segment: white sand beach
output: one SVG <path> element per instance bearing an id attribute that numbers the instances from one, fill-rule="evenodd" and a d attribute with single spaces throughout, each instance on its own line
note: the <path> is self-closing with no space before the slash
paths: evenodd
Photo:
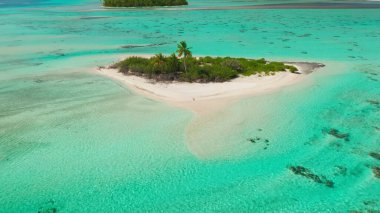
<path id="1" fill-rule="evenodd" d="M 218 83 L 198 83 L 176 82 L 157 82 L 141 77 L 130 75 L 125 75 L 116 69 L 100 68 L 96 71 L 100 74 L 120 82 L 137 93 L 141 94 L 152 99 L 165 102 L 171 105 L 191 110 L 198 114 L 206 113 L 217 110 L 242 98 L 257 95 L 273 92 L 282 88 L 296 83 L 300 81 L 314 68 L 308 63 L 291 63 L 299 69 L 300 74 L 296 74 L 288 72 L 279 72 L 274 75 L 266 76 L 253 75 L 248 77 L 244 76 L 239 77 L 228 82 Z"/>

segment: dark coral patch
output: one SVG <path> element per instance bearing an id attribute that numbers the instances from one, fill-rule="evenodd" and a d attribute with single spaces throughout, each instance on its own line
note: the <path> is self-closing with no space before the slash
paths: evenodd
<path id="1" fill-rule="evenodd" d="M 323 184 L 328 187 L 331 188 L 335 187 L 334 186 L 334 182 L 330 180 L 329 180 L 324 176 L 323 175 L 319 176 L 315 174 L 310 170 L 304 167 L 300 166 L 290 166 L 289 168 L 294 174 L 306 177 L 307 178 L 312 180 L 317 183 Z"/>
<path id="2" fill-rule="evenodd" d="M 341 133 L 339 130 L 332 128 L 328 130 L 325 130 L 326 133 L 335 137 L 339 139 L 345 139 L 343 140 L 348 141 L 350 140 L 350 136 L 349 133 Z"/>
<path id="3" fill-rule="evenodd" d="M 265 139 L 258 137 L 253 137 L 249 138 L 246 140 L 254 144 L 257 143 L 264 143 L 265 145 L 263 149 L 266 150 L 268 148 L 269 144 L 269 139 Z"/>
<path id="4" fill-rule="evenodd" d="M 46 202 L 43 206 L 39 208 L 38 213 L 54 213 L 58 212 L 58 210 L 55 206 L 54 208 L 55 204 L 55 201 L 53 200 L 49 200 L 51 201 Z"/>
<path id="5" fill-rule="evenodd" d="M 367 100 L 368 103 L 372 105 L 380 105 L 380 102 L 375 100 Z"/>
<path id="6" fill-rule="evenodd" d="M 372 152 L 370 152 L 369 155 L 370 156 L 373 158 L 378 159 L 376 160 L 380 160 L 380 153 Z"/>
<path id="7" fill-rule="evenodd" d="M 57 212 L 57 208 L 47 208 L 49 209 L 39 210 L 38 213 L 56 213 Z"/>
<path id="8" fill-rule="evenodd" d="M 373 167 L 372 169 L 374 176 L 380 179 L 380 167 Z"/>

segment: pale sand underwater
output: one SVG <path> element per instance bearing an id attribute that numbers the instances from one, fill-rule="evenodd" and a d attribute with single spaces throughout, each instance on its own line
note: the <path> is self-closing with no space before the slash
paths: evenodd
<path id="1" fill-rule="evenodd" d="M 0 212 L 244 212 L 373 212 L 380 209 L 380 183 L 374 169 L 380 165 L 375 153 L 379 153 L 380 121 L 380 65 L 379 61 L 380 37 L 380 13 L 378 9 L 257 9 L 230 7 L 252 5 L 250 0 L 237 1 L 219 0 L 215 1 L 191 0 L 191 6 L 200 10 L 174 9 L 108 10 L 100 7 L 97 0 L 23 0 L 0 4 L 0 152 Z M 111 64 L 115 59 L 129 54 L 172 53 L 177 42 L 186 40 L 195 54 L 268 59 L 275 61 L 300 61 L 321 62 L 327 66 L 307 75 L 302 75 L 296 82 L 269 92 L 238 97 L 236 101 L 229 96 L 219 98 L 231 102 L 221 108 L 215 105 L 217 113 L 198 114 L 158 99 L 141 94 L 121 82 L 95 72 L 96 67 Z M 306 3 L 301 0 L 284 1 L 278 3 Z M 30 6 L 12 7 L 19 2 L 25 2 Z M 274 3 L 266 0 L 257 0 L 255 4 Z M 322 184 L 326 180 L 333 181 L 333 187 Z"/>

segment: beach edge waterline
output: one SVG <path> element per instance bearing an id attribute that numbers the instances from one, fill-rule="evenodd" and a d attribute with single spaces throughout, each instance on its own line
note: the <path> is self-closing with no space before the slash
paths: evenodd
<path id="1" fill-rule="evenodd" d="M 171 105 L 171 106 L 183 108 L 191 111 L 199 115 L 206 114 L 217 111 L 232 103 L 244 98 L 275 92 L 284 87 L 289 86 L 301 81 L 309 74 L 313 72 L 317 69 L 325 66 L 324 64 L 312 62 L 288 62 L 287 60 L 286 64 L 292 65 L 298 68 L 299 73 L 283 72 L 278 72 L 274 75 L 264 76 L 257 75 L 247 76 L 241 76 L 230 81 L 224 82 L 199 83 L 177 82 L 157 82 L 143 77 L 132 75 L 126 75 L 113 68 L 105 67 L 99 67 L 95 70 L 97 74 L 108 78 L 118 82 L 130 89 L 134 92 L 148 98 Z M 128 55 L 127 57 L 137 56 L 146 58 L 154 56 L 145 54 L 146 55 Z"/>

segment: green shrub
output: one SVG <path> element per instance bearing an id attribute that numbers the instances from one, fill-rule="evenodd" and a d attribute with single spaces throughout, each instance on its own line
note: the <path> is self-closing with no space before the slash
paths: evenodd
<path id="1" fill-rule="evenodd" d="M 200 57 L 199 60 L 200 63 L 213 63 L 214 59 L 211 57 L 209 56 L 205 56 L 207 57 Z"/>
<path id="2" fill-rule="evenodd" d="M 298 71 L 298 69 L 296 67 L 288 65 L 286 65 L 286 69 L 290 70 L 289 71 L 289 72 L 294 73 Z"/>
<path id="3" fill-rule="evenodd" d="M 207 79 L 208 81 L 221 82 L 227 81 L 232 79 L 238 77 L 238 73 L 237 71 L 225 66 L 219 65 L 213 65 L 215 66 L 211 66 L 211 68 L 209 71 L 209 78 Z"/>
<path id="4" fill-rule="evenodd" d="M 170 55 L 167 59 L 167 66 L 168 64 L 167 69 L 168 67 L 167 73 L 171 73 L 174 74 L 178 72 L 180 68 L 179 61 L 175 54 Z"/>
<path id="5" fill-rule="evenodd" d="M 268 62 L 264 59 L 255 60 L 242 58 L 218 57 L 213 58 L 208 56 L 197 59 L 190 56 L 185 59 L 178 59 L 176 55 L 165 56 L 161 54 L 158 54 L 151 58 L 131 57 L 113 65 L 113 67 L 118 68 L 122 73 L 140 75 L 160 81 L 174 81 L 172 80 L 191 82 L 221 82 L 228 81 L 235 78 L 240 74 L 247 76 L 255 74 L 264 75 L 274 75 L 276 72 L 283 71 L 297 72 L 297 68 L 293 66 L 287 65 L 281 62 Z M 187 70 L 183 69 L 186 61 Z"/>
<path id="6" fill-rule="evenodd" d="M 195 66 L 193 66 L 186 71 L 188 72 L 182 72 L 180 78 L 181 81 L 190 82 L 201 81 L 202 79 L 199 74 L 200 73 L 200 68 Z"/>
<path id="7" fill-rule="evenodd" d="M 242 72 L 243 71 L 243 67 L 239 60 L 235 59 L 227 59 L 221 62 L 221 66 L 230 68 L 238 72 Z"/>
<path id="8" fill-rule="evenodd" d="M 144 71 L 149 65 L 149 59 L 138 57 L 130 57 L 116 64 L 117 67 L 119 67 L 119 71 L 125 74 L 126 74 L 129 72 L 144 72 Z"/>

